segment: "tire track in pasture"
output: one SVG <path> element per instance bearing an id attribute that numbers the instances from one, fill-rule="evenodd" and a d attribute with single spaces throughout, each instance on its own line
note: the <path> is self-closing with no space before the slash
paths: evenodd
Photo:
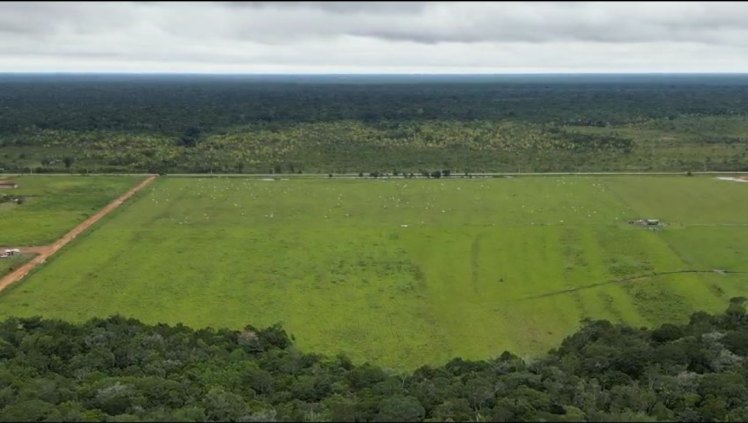
<path id="1" fill-rule="evenodd" d="M 697 273 L 715 273 L 727 275 L 730 274 L 748 274 L 748 272 L 738 271 L 731 271 L 725 270 L 713 269 L 711 270 L 684 270 L 661 272 L 653 272 L 645 274 L 615 279 L 608 281 L 585 285 L 578 287 L 545 293 L 521 298 L 520 300 L 527 300 L 536 299 L 574 293 L 582 290 L 586 290 L 614 284 L 632 283 L 642 279 L 657 277 L 676 274 Z"/>
<path id="2" fill-rule="evenodd" d="M 657 238 L 660 243 L 678 263 L 676 266 L 688 267 L 693 266 L 700 266 L 688 257 L 684 256 L 684 252 L 679 250 L 667 237 L 661 236 Z M 609 182 L 605 184 L 607 191 L 610 192 L 631 212 L 630 216 L 640 216 L 647 215 L 627 201 L 626 196 L 617 190 L 615 185 Z M 724 293 L 721 288 L 708 281 L 701 277 L 696 276 L 697 279 L 706 290 L 702 295 L 710 295 L 716 298 L 723 298 Z M 690 273 L 699 274 L 716 272 L 724 274 L 729 273 L 745 273 L 739 272 L 717 271 L 716 268 L 711 270 L 688 270 L 684 271 L 660 273 L 654 272 L 649 276 L 654 277 L 676 273 Z M 669 222 L 678 226 L 688 227 L 693 225 L 684 222 Z M 718 222 L 712 225 L 698 224 L 693 226 L 724 226 Z M 728 224 L 725 226 L 742 226 L 742 224 Z M 679 295 L 675 293 L 670 292 L 675 295 Z M 691 293 L 689 297 L 694 296 Z M 679 294 L 684 295 L 685 293 Z"/>
<path id="3" fill-rule="evenodd" d="M 479 234 L 474 237 L 471 247 L 471 262 L 472 280 L 472 284 L 473 290 L 477 293 L 479 293 L 479 289 L 478 286 L 479 282 L 480 262 L 480 254 L 481 250 L 480 243 L 482 235 Z"/>

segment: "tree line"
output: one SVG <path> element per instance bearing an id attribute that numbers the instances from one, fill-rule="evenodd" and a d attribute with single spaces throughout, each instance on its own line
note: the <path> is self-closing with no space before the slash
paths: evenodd
<path id="1" fill-rule="evenodd" d="M 520 77 L 425 78 L 311 77 L 300 80 L 289 78 L 165 76 L 62 76 L 0 75 L 0 172 L 69 172 L 268 173 L 386 172 L 393 168 L 413 174 L 424 168 L 449 168 L 473 172 L 662 170 L 748 170 L 746 134 L 748 130 L 748 77 L 738 76 Z"/>
<path id="2" fill-rule="evenodd" d="M 653 329 L 631 327 L 606 321 L 584 321 L 580 329 L 543 357 L 529 361 L 507 352 L 488 360 L 465 360 L 458 357 L 440 366 L 424 366 L 410 372 L 394 372 L 369 363 L 353 363 L 342 355 L 331 357 L 297 350 L 291 337 L 278 325 L 259 330 L 249 325 L 242 330 L 189 328 L 183 325 L 148 324 L 119 316 L 74 323 L 42 318 L 8 318 L 0 324 L 0 421 L 553 421 L 745 421 L 748 417 L 748 321 L 743 298 L 734 298 L 725 312 L 717 315 L 697 311 L 684 324 L 664 324 Z"/>

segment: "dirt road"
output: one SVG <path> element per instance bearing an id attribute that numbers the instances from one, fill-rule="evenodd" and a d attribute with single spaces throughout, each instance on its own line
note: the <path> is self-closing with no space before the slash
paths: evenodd
<path id="1" fill-rule="evenodd" d="M 128 199 L 154 181 L 157 176 L 153 175 L 148 177 L 90 217 L 57 240 L 52 244 L 48 246 L 36 247 L 27 247 L 23 249 L 29 252 L 38 252 L 39 254 L 31 260 L 12 272 L 0 279 L 0 291 L 20 280 L 36 267 L 43 263 L 50 257 L 98 221 L 110 213 L 121 205 Z"/>

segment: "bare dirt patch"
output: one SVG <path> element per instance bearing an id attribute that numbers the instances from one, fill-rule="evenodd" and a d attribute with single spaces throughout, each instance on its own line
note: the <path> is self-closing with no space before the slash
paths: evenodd
<path id="1" fill-rule="evenodd" d="M 18 247 L 21 251 L 22 254 L 42 254 L 47 253 L 49 252 L 51 247 L 47 246 L 32 246 L 30 247 Z"/>
<path id="2" fill-rule="evenodd" d="M 18 185 L 16 181 L 10 180 L 0 180 L 0 189 L 13 189 L 18 187 Z"/>
<path id="3" fill-rule="evenodd" d="M 31 254 L 41 254 L 45 253 L 49 251 L 51 247 L 49 246 L 31 246 L 27 247 L 7 246 L 0 246 L 0 252 L 10 249 L 16 249 L 20 250 L 20 254 L 26 255 Z"/>

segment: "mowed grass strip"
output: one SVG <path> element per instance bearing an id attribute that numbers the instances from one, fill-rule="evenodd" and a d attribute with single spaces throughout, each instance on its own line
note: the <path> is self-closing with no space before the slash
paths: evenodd
<path id="1" fill-rule="evenodd" d="M 718 268 L 743 272 L 739 247 L 748 230 L 748 185 L 702 177 L 558 177 L 428 180 L 278 180 L 164 177 L 27 280 L 0 294 L 0 316 L 38 314 L 75 320 L 118 313 L 152 322 L 184 323 L 196 327 L 240 327 L 283 323 L 304 350 L 331 353 L 344 352 L 357 361 L 370 361 L 400 369 L 441 363 L 453 357 L 487 358 L 508 350 L 527 356 L 541 354 L 572 332 L 583 318 L 602 318 L 642 325 L 681 320 L 694 310 L 719 311 L 732 296 L 748 294 L 747 274 L 687 273 L 659 275 L 655 273 Z M 627 224 L 632 218 L 660 218 L 667 226 L 661 232 Z"/>

